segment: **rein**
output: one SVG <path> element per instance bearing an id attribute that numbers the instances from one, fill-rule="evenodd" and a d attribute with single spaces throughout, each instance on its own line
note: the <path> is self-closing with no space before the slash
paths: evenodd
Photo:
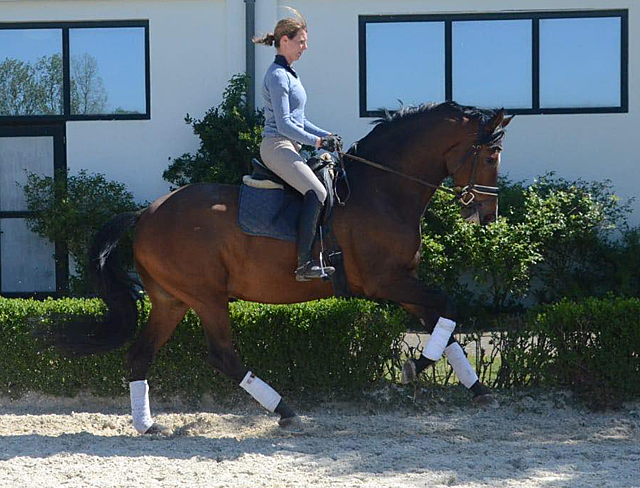
<path id="1" fill-rule="evenodd" d="M 477 167 L 479 145 L 475 144 L 469 149 L 456 169 L 452 172 L 451 176 L 454 176 L 464 165 L 470 156 L 474 156 L 472 175 L 468 184 L 463 187 L 459 186 L 452 188 L 445 187 L 441 185 L 437 185 L 413 176 L 405 174 L 389 167 L 349 153 L 339 152 L 341 158 L 346 157 L 363 163 L 373 167 L 405 178 L 431 188 L 453 194 L 463 206 L 468 207 L 475 199 L 476 193 L 498 197 L 498 187 L 475 184 L 476 167 Z M 465 200 L 466 196 L 470 198 Z"/>

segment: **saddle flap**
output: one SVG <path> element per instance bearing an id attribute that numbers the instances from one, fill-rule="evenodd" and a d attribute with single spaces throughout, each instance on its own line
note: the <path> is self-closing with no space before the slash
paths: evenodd
<path id="1" fill-rule="evenodd" d="M 251 177 L 252 180 L 269 180 L 274 182 L 280 185 L 286 185 L 286 182 L 283 180 L 273 172 L 260 161 L 254 158 L 252 160 L 252 165 L 253 171 Z"/>

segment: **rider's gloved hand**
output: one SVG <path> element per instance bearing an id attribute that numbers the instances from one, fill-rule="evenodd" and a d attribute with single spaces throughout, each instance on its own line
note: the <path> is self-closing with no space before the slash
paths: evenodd
<path id="1" fill-rule="evenodd" d="M 321 137 L 320 148 L 330 152 L 334 152 L 342 148 L 342 141 L 341 137 L 335 134 L 331 134 L 322 138 Z"/>

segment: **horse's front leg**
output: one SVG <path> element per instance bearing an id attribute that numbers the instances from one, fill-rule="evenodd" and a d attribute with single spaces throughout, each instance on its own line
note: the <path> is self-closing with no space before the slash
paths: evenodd
<path id="1" fill-rule="evenodd" d="M 490 403 L 492 399 L 490 395 L 490 391 L 479 379 L 473 367 L 470 363 L 464 350 L 455 337 L 452 334 L 443 352 L 449 363 L 453 369 L 461 384 L 462 384 L 474 394 L 473 398 L 474 402 L 481 405 Z M 409 358 L 403 366 L 402 373 L 402 382 L 405 384 L 415 380 L 420 373 L 430 365 L 436 362 L 425 355 L 426 347 L 421 353 L 418 359 Z M 434 312 L 419 306 L 401 303 L 402 306 L 413 315 L 420 319 L 421 323 L 429 331 L 433 330 L 435 324 L 433 321 Z"/>
<path id="2" fill-rule="evenodd" d="M 418 359 L 409 359 L 403 367 L 402 376 L 403 383 L 407 383 L 416 379 L 417 375 L 430 365 L 436 362 L 444 354 L 462 384 L 473 392 L 475 403 L 485 404 L 491 401 L 488 389 L 480 382 L 463 349 L 452 334 L 456 325 L 456 314 L 454 305 L 448 296 L 440 291 L 429 289 L 413 275 L 404 275 L 387 284 L 379 285 L 376 295 L 381 298 L 397 302 L 413 315 L 418 318 L 431 335 Z"/>

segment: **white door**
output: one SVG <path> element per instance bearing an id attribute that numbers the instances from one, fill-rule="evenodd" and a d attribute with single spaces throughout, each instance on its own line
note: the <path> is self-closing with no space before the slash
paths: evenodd
<path id="1" fill-rule="evenodd" d="M 64 126 L 0 127 L 0 293 L 4 296 L 32 296 L 57 294 L 66 283 L 66 258 L 62 259 L 60 249 L 56 252 L 56 245 L 29 230 L 26 219 L 34 214 L 28 211 L 22 187 L 27 182 L 27 173 L 34 173 L 40 176 L 54 177 L 55 168 L 65 168 L 64 157 Z"/>

